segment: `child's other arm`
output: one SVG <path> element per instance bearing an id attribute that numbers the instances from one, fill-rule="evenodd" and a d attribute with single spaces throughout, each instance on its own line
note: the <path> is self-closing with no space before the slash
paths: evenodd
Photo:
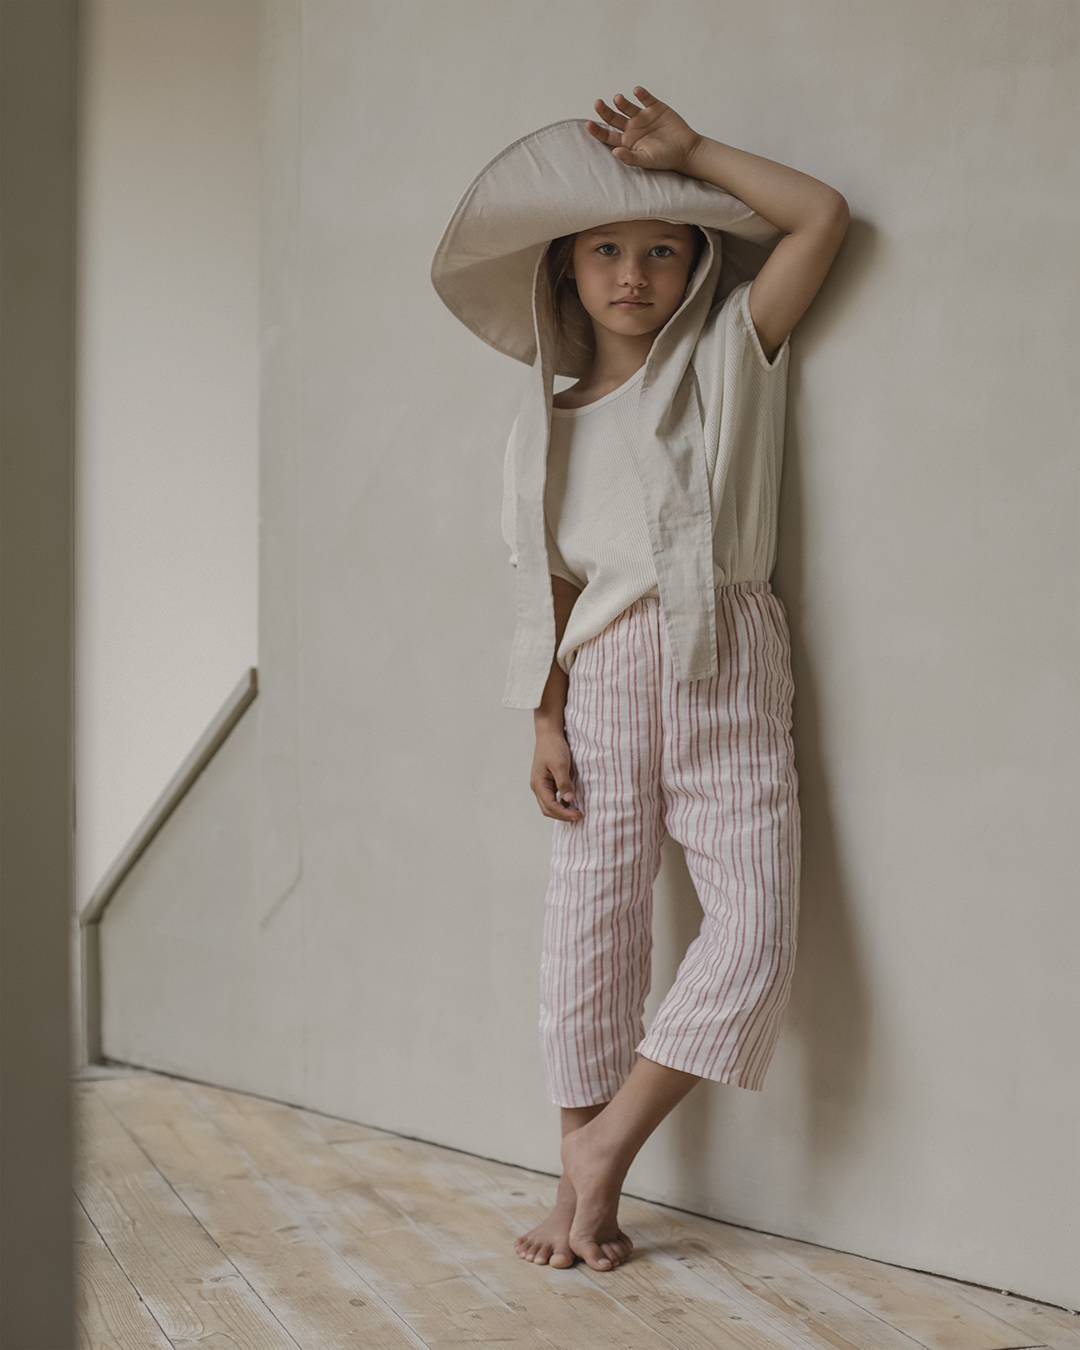
<path id="1" fill-rule="evenodd" d="M 582 813 L 575 807 L 562 804 L 573 799 L 572 761 L 564 730 L 564 717 L 568 688 L 568 676 L 554 658 L 539 707 L 534 712 L 536 747 L 530 779 L 530 784 L 543 814 L 557 820 L 574 821 L 582 818 Z M 581 592 L 562 577 L 551 576 L 556 630 L 555 647 L 557 652 L 573 607 Z M 563 801 L 556 799 L 557 792 Z"/>
<path id="2" fill-rule="evenodd" d="M 615 97 L 616 110 L 599 99 L 594 106 L 607 125 L 587 124 L 593 137 L 612 148 L 612 153 L 624 163 L 645 168 L 674 170 L 710 183 L 731 193 L 779 228 L 785 234 L 753 282 L 749 298 L 751 316 L 766 356 L 771 359 L 805 312 L 820 287 L 839 248 L 848 224 L 848 205 L 839 192 L 809 175 L 753 154 L 720 143 L 695 133 L 675 111 L 638 86 L 633 92 L 642 104 L 640 108 L 620 94 Z"/>

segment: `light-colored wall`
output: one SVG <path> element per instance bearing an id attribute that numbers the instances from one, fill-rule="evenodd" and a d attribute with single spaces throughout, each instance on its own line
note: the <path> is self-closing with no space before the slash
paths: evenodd
<path id="1" fill-rule="evenodd" d="M 258 0 L 85 0 L 80 9 L 81 51 L 77 524 L 77 892 L 84 901 L 244 670 L 255 663 L 257 638 L 258 178 Z"/>
<path id="2" fill-rule="evenodd" d="M 110 1024 L 105 1051 L 125 1057 L 154 984 L 109 952 L 174 963 L 150 916 L 186 905 L 199 943 L 230 931 L 252 1016 L 229 1048 L 171 1033 L 191 1000 L 233 1001 L 213 965 L 190 961 L 146 1061 L 499 1158 L 554 1170 L 556 1119 L 545 1102 L 533 1027 L 548 830 L 527 793 L 531 719 L 499 707 L 513 612 L 512 578 L 498 530 L 500 456 L 525 372 L 479 344 L 440 307 L 426 278 L 430 256 L 459 193 L 490 155 L 536 125 L 588 112 L 592 98 L 641 81 L 677 104 L 696 126 L 819 175 L 846 193 L 856 219 L 836 267 L 794 343 L 778 589 L 790 608 L 796 660 L 797 738 L 806 832 L 802 949 L 791 1013 L 764 1094 L 704 1085 L 648 1145 L 627 1183 L 632 1191 L 749 1225 L 1078 1306 L 1078 1189 L 1077 756 L 1075 156 L 1077 9 L 1071 2 L 724 0 L 522 4 L 268 0 L 265 54 L 264 336 L 259 734 L 246 742 L 257 784 L 248 936 L 169 878 L 121 897 L 102 927 L 105 995 L 126 1012 Z M 659 883 L 657 983 L 666 982 L 694 921 L 694 899 L 675 849 Z M 169 823 L 197 851 L 213 825 L 214 793 L 203 808 Z M 261 1020 L 285 1033 L 270 1064 Z"/>

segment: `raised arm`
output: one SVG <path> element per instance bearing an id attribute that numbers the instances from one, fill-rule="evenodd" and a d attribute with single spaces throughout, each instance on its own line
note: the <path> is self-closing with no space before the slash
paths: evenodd
<path id="1" fill-rule="evenodd" d="M 838 250 L 848 223 L 848 205 L 839 192 L 809 175 L 761 157 L 714 141 L 693 131 L 680 115 L 639 86 L 633 90 L 642 107 L 619 94 L 614 97 L 615 109 L 599 99 L 594 106 L 606 125 L 588 122 L 589 132 L 625 164 L 643 168 L 674 170 L 723 188 L 781 229 L 783 236 L 752 284 L 749 298 L 751 317 L 765 353 L 771 359 L 810 304 L 821 285 Z"/>

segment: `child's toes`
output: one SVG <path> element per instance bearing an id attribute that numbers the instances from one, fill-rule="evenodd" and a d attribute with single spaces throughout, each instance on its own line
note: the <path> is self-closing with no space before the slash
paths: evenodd
<path id="1" fill-rule="evenodd" d="M 572 1267 L 575 1263 L 575 1257 L 568 1245 L 556 1244 L 549 1258 L 548 1263 L 552 1268 L 564 1269 Z"/>
<path id="2" fill-rule="evenodd" d="M 600 1271 L 605 1271 L 613 1268 L 613 1263 L 611 1259 L 594 1239 L 587 1237 L 579 1237 L 572 1240 L 571 1248 L 590 1268 Z"/>

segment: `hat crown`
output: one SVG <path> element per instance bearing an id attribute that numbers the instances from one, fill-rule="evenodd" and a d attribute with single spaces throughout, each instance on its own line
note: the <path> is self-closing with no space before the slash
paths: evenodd
<path id="1" fill-rule="evenodd" d="M 758 271 L 778 233 L 772 225 L 722 189 L 675 172 L 647 170 L 625 165 L 588 133 L 585 120 L 575 119 L 547 125 L 511 144 L 482 169 L 459 202 L 435 254 L 431 277 L 436 290 L 453 314 L 487 344 L 530 365 L 536 354 L 532 307 L 536 269 L 550 240 L 601 224 L 624 220 L 659 219 L 699 226 L 726 234 L 719 297 Z"/>

